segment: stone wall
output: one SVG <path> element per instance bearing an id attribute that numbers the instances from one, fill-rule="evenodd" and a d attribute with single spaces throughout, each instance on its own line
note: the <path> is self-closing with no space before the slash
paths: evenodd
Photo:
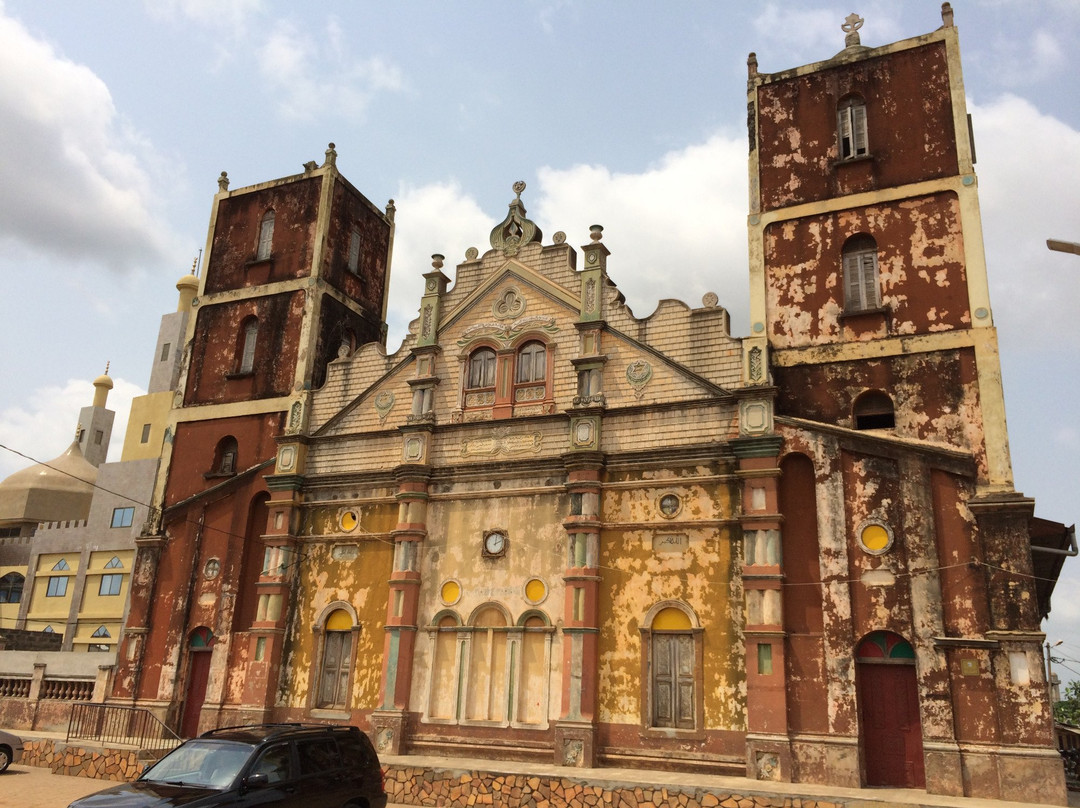
<path id="1" fill-rule="evenodd" d="M 107 748 L 99 749 L 89 749 L 75 745 L 69 745 L 49 739 L 26 739 L 24 743 L 24 751 L 20 762 L 24 765 L 47 768 L 56 774 L 117 781 L 133 781 L 152 760 L 139 751 Z"/>
<path id="2" fill-rule="evenodd" d="M 386 768 L 385 784 L 389 802 L 407 805 L 435 805 L 459 808 L 478 806 L 496 806 L 503 808 L 578 808 L 582 806 L 600 808 L 839 808 L 841 803 L 820 801 L 787 795 L 735 794 L 728 791 L 697 787 L 651 787 L 605 783 L 590 785 L 575 779 L 546 775 L 514 774 L 390 766 Z"/>
<path id="3" fill-rule="evenodd" d="M 545 774 L 509 774 L 472 770 L 424 768 L 389 765 L 384 767 L 386 792 L 390 803 L 421 806 L 439 805 L 448 808 L 472 808 L 476 806 L 498 806 L 504 808 L 578 808 L 582 806 L 600 808 L 842 808 L 844 802 L 821 801 L 783 794 L 737 794 L 729 790 L 695 786 L 648 786 L 603 782 L 590 785 L 576 779 Z M 50 768 L 54 773 L 118 781 L 135 779 L 151 759 L 134 750 L 106 749 L 97 750 L 68 745 L 48 739 L 26 740 L 22 764 Z"/>

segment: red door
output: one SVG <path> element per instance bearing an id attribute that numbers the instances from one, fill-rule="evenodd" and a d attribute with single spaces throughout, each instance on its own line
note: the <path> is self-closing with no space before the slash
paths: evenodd
<path id="1" fill-rule="evenodd" d="M 860 715 L 861 740 L 865 758 L 867 785 L 916 788 L 925 787 L 922 735 L 915 666 L 906 664 L 885 664 L 859 663 L 857 667 L 857 686 Z"/>
<path id="2" fill-rule="evenodd" d="M 182 737 L 189 738 L 197 735 L 200 715 L 205 698 L 209 675 L 211 658 L 212 654 L 209 648 L 196 650 L 192 649 L 189 655 L 190 659 L 187 692 L 185 701 L 180 733 Z"/>

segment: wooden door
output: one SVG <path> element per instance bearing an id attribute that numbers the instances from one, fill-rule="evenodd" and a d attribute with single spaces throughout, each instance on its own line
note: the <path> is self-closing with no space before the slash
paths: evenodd
<path id="1" fill-rule="evenodd" d="M 189 670 L 187 690 L 180 732 L 181 736 L 187 738 L 195 737 L 198 733 L 199 720 L 206 693 L 212 655 L 209 648 L 189 651 Z"/>
<path id="2" fill-rule="evenodd" d="M 922 735 L 915 666 L 906 664 L 886 664 L 858 663 L 857 689 L 860 712 L 860 734 L 866 769 L 866 785 L 917 788 L 925 787 Z"/>

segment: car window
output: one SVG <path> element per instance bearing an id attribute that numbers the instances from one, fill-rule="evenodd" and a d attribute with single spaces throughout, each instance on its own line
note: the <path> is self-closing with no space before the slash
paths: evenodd
<path id="1" fill-rule="evenodd" d="M 231 784 L 252 753 L 252 747 L 246 744 L 203 740 L 192 740 L 180 746 L 148 770 L 140 779 L 169 783 L 224 788 Z"/>
<path id="2" fill-rule="evenodd" d="M 373 752 L 368 743 L 358 733 L 354 734 L 350 733 L 341 735 L 337 737 L 339 748 L 342 755 L 344 766 L 351 770 L 365 770 L 373 766 L 377 766 Z"/>
<path id="3" fill-rule="evenodd" d="M 301 776 L 337 770 L 341 768 L 341 761 L 337 746 L 334 740 L 330 738 L 323 739 L 300 740 L 297 745 Z"/>
<path id="4" fill-rule="evenodd" d="M 268 748 L 261 753 L 250 774 L 266 774 L 270 784 L 281 782 L 293 779 L 292 758 L 288 744 L 279 744 Z"/>

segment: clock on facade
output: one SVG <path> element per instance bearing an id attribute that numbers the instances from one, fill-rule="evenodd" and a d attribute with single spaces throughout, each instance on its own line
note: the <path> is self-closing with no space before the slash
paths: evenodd
<path id="1" fill-rule="evenodd" d="M 490 558 L 503 556 L 506 550 L 507 538 L 506 534 L 502 531 L 492 530 L 485 533 L 482 546 L 483 555 Z"/>

